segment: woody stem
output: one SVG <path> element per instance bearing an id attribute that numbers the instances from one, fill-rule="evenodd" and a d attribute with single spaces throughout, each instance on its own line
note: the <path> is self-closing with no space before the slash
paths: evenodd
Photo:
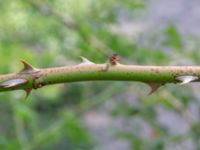
<path id="1" fill-rule="evenodd" d="M 113 65 L 103 64 L 80 64 L 80 65 L 60 67 L 54 68 L 40 69 L 36 72 L 20 73 L 4 75 L 0 75 L 0 87 L 0 91 L 7 91 L 21 89 L 36 89 L 46 85 L 61 83 L 72 82 L 86 81 L 101 80 L 108 80 L 131 81 L 138 81 L 146 83 L 158 83 L 162 84 L 169 83 L 175 83 L 180 82 L 176 77 L 185 76 L 194 76 L 198 78 L 194 81 L 199 81 L 200 73 L 200 67 L 186 66 L 146 66 L 125 65 L 119 64 Z M 9 87 L 5 87 L 1 86 L 1 82 L 2 83 L 6 81 L 12 80 L 16 82 L 14 79 L 26 79 L 27 81 L 26 83 L 14 86 Z"/>

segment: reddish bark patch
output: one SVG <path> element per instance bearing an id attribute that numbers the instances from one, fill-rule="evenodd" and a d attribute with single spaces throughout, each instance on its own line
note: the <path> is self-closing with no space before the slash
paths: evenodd
<path id="1" fill-rule="evenodd" d="M 109 61 L 111 65 L 117 65 L 117 64 L 119 61 L 120 60 L 118 55 L 117 54 L 113 54 L 110 58 Z"/>

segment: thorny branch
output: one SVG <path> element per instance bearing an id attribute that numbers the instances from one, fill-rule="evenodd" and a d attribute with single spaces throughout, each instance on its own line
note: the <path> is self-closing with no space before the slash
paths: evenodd
<path id="1" fill-rule="evenodd" d="M 19 90 L 21 89 L 26 91 L 28 96 L 32 89 L 37 89 L 47 85 L 62 83 L 71 82 L 89 81 L 100 80 L 137 81 L 145 83 L 149 85 L 151 89 L 150 94 L 156 91 L 159 87 L 168 83 L 175 83 L 186 84 L 192 82 L 200 82 L 200 67 L 188 66 L 152 66 L 126 65 L 119 63 L 119 57 L 115 54 L 109 58 L 108 63 L 100 64 L 96 64 L 85 58 L 81 57 L 82 61 L 79 65 L 69 66 L 50 68 L 38 69 L 33 67 L 25 61 L 21 61 L 24 67 L 21 72 L 10 74 L 0 75 L 0 91 L 6 91 Z"/>

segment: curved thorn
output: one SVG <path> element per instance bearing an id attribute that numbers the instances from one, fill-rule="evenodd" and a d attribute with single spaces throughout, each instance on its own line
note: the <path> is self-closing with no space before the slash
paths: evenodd
<path id="1" fill-rule="evenodd" d="M 30 94 L 32 90 L 33 89 L 25 89 L 26 94 L 25 99 L 27 99 Z"/>
<path id="2" fill-rule="evenodd" d="M 91 64 L 95 64 L 86 58 L 82 56 L 80 56 L 80 57 L 82 61 L 79 65 L 84 65 Z"/>
<path id="3" fill-rule="evenodd" d="M 148 95 L 150 95 L 157 91 L 162 85 L 161 83 L 146 83 L 150 86 L 151 90 Z"/>
<path id="4" fill-rule="evenodd" d="M 23 70 L 34 70 L 34 66 L 33 68 L 30 64 L 23 60 L 21 60 L 22 63 L 24 67 Z"/>
<path id="5" fill-rule="evenodd" d="M 195 76 L 191 76 L 187 75 L 189 76 L 178 76 L 176 79 L 181 82 L 180 85 L 183 85 L 194 81 L 199 79 L 199 77 Z"/>
<path id="6" fill-rule="evenodd" d="M 8 80 L 0 83 L 0 87 L 7 88 L 16 87 L 22 85 L 23 85 L 28 82 L 26 79 L 10 79 L 12 80 Z"/>
<path id="7" fill-rule="evenodd" d="M 23 65 L 23 69 L 18 73 L 27 74 L 39 71 L 39 70 L 35 68 L 31 65 L 25 61 L 23 60 L 21 60 L 21 61 Z"/>

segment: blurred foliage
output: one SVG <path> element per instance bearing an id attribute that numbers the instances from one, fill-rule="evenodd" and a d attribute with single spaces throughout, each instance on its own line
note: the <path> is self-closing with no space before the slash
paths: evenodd
<path id="1" fill-rule="evenodd" d="M 72 83 L 68 84 L 51 86 L 44 88 L 32 93 L 27 101 L 23 101 L 24 93 L 19 91 L 4 93 L 0 93 L 0 149 L 7 150 L 53 150 L 58 148 L 61 150 L 104 150 L 111 149 L 151 150 L 174 149 L 176 146 L 188 141 L 192 141 L 192 146 L 199 150 L 200 143 L 199 120 L 193 119 L 194 115 L 188 111 L 193 105 L 197 115 L 199 112 L 199 87 L 167 85 L 160 89 L 156 94 L 146 97 L 148 88 L 144 85 L 139 83 L 117 82 L 103 82 Z M 144 32 L 132 37 L 123 32 L 121 23 L 132 22 L 140 18 L 148 5 L 148 1 L 142 0 L 102 0 L 98 1 L 90 0 L 29 0 L 11 1 L 1 0 L 0 3 L 0 62 L 1 74 L 19 71 L 20 67 L 19 59 L 24 59 L 38 67 L 48 67 L 70 65 L 78 63 L 78 56 L 85 56 L 97 63 L 104 63 L 111 54 L 116 53 L 120 55 L 122 63 L 153 65 L 167 65 L 176 64 L 187 65 L 188 62 L 194 65 L 200 63 L 200 59 L 199 43 L 196 37 L 192 37 L 188 38 L 181 35 L 174 24 L 170 23 L 165 29 L 151 33 Z M 114 147 L 117 142 L 125 142 L 126 148 Z M 177 130 L 188 126 L 184 131 Z"/>

